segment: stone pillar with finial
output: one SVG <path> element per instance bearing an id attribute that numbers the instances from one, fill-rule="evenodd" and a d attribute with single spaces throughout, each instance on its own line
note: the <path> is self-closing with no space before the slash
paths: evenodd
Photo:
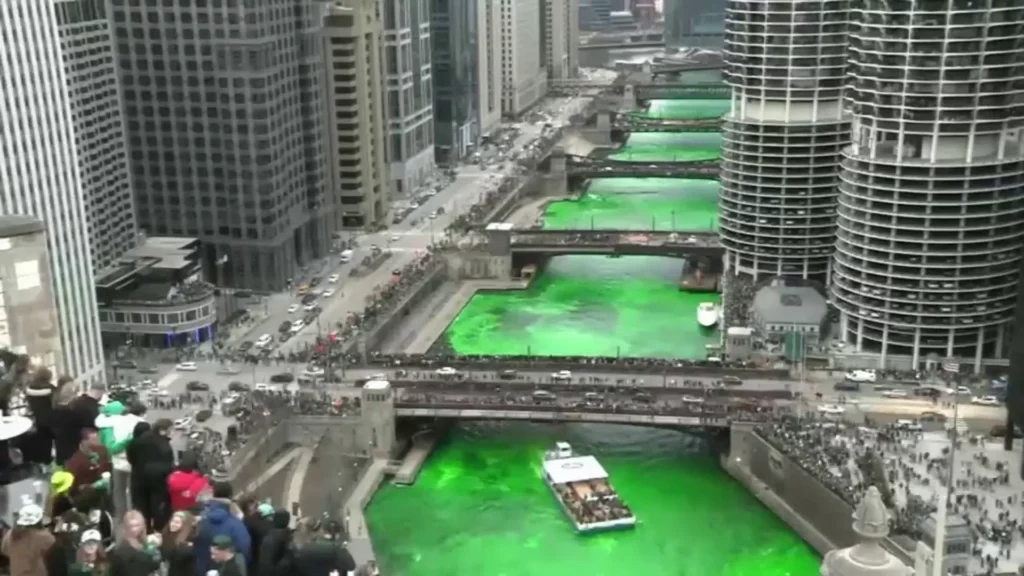
<path id="1" fill-rule="evenodd" d="M 890 512 L 885 508 L 879 489 L 871 485 L 853 513 L 853 530 L 859 537 L 860 542 L 852 547 L 830 551 L 825 556 L 820 571 L 821 576 L 910 576 L 914 571 L 881 545 L 889 533 Z"/>

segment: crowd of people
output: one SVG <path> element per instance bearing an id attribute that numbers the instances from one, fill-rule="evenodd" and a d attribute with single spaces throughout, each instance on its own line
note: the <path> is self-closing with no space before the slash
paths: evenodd
<path id="1" fill-rule="evenodd" d="M 73 379 L 62 377 L 55 381 L 49 369 L 33 366 L 28 358 L 3 351 L 0 381 L 0 409 L 10 415 L 13 403 L 24 402 L 22 416 L 7 417 L 0 433 L 0 484 L 6 488 L 6 506 L 0 506 L 0 564 L 13 576 L 193 576 L 340 576 L 358 569 L 345 544 L 347 538 L 342 523 L 324 514 L 295 520 L 289 511 L 237 494 L 229 481 L 210 467 L 205 454 L 227 454 L 241 446 L 245 434 L 266 426 L 286 412 L 320 411 L 339 402 L 323 394 L 301 399 L 292 395 L 252 394 L 238 411 L 234 434 L 203 429 L 182 452 L 171 446 L 176 426 L 167 417 L 146 422 L 146 405 L 128 413 L 123 405 L 106 397 L 104 386 L 90 385 L 83 393 Z M 127 434 L 117 428 L 124 422 L 134 423 Z M 128 468 L 119 467 L 122 457 Z"/>
<path id="2" fill-rule="evenodd" d="M 609 522 L 633 517 L 633 512 L 607 484 L 605 480 L 593 480 L 593 481 L 554 485 L 560 499 L 565 505 L 576 524 L 584 526 L 601 522 Z"/>

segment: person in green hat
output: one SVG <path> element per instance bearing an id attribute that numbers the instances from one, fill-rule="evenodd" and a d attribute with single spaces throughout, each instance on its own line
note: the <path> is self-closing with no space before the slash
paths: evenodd
<path id="1" fill-rule="evenodd" d="M 243 558 L 237 554 L 233 542 L 229 536 L 225 534 L 220 534 L 213 538 L 210 554 L 212 562 L 206 576 L 247 576 L 247 571 L 246 564 Z"/>

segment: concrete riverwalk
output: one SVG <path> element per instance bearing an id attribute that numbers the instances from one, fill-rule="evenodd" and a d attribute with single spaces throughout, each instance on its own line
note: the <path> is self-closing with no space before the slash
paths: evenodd
<path id="1" fill-rule="evenodd" d="M 357 565 L 361 566 L 376 559 L 372 544 L 372 540 L 364 514 L 366 508 L 385 476 L 385 470 L 388 463 L 386 459 L 375 459 L 368 468 L 346 502 L 345 509 L 346 530 L 349 537 L 347 546 Z"/>
<path id="2" fill-rule="evenodd" d="M 520 280 L 498 280 L 471 280 L 463 281 L 457 290 L 432 317 L 421 325 L 415 338 L 405 349 L 405 353 L 416 354 L 425 354 L 436 340 L 477 292 L 483 290 L 521 290 L 528 287 L 530 281 Z"/>

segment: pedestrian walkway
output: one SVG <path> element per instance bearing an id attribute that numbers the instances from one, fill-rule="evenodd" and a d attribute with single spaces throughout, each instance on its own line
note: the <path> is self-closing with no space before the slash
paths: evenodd
<path id="1" fill-rule="evenodd" d="M 364 515 L 365 508 L 383 479 L 388 462 L 386 459 L 375 459 L 370 465 L 346 502 L 345 511 L 346 529 L 349 537 L 348 548 L 358 566 L 377 560 L 373 550 L 372 541 Z"/>
<path id="2" fill-rule="evenodd" d="M 431 318 L 422 325 L 415 338 L 404 350 L 407 354 L 425 354 L 477 292 L 481 290 L 513 290 L 524 289 L 529 285 L 529 281 L 515 280 L 468 280 L 463 282 L 459 288 Z"/>

